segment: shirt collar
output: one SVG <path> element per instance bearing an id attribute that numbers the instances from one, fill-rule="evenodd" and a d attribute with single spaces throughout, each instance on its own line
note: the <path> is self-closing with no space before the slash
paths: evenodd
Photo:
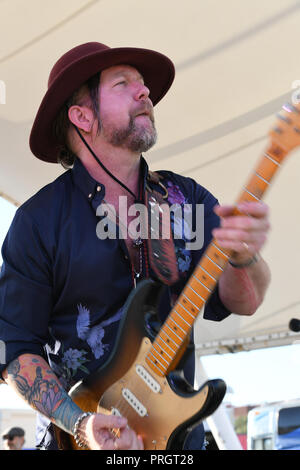
<path id="1" fill-rule="evenodd" d="M 105 192 L 105 187 L 102 183 L 95 180 L 89 173 L 79 158 L 76 158 L 74 165 L 72 169 L 72 176 L 74 183 L 81 191 L 88 200 L 92 200 L 96 194 L 98 195 L 102 194 L 103 199 Z M 145 189 L 147 176 L 149 171 L 147 163 L 143 156 L 141 154 L 140 169 L 140 175 L 141 181 L 143 185 L 143 192 Z"/>

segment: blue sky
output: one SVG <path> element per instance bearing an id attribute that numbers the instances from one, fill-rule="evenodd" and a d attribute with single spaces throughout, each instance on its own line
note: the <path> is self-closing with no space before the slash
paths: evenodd
<path id="1" fill-rule="evenodd" d="M 202 358 L 203 365 L 209 378 L 223 378 L 232 392 L 225 397 L 233 406 L 240 406 L 248 404 L 254 404 L 300 398 L 300 343 L 289 346 L 231 354 L 213 355 Z M 16 210 L 14 206 L 0 197 L 0 246 L 2 244 Z M 28 408 L 21 399 L 6 385 L 0 385 L 0 408 Z M 0 255 L 0 265 L 2 260 Z"/>

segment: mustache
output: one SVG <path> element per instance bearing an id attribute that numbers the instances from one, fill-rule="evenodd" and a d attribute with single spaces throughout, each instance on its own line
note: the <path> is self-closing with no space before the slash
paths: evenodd
<path id="1" fill-rule="evenodd" d="M 152 122 L 154 122 L 154 117 L 153 106 L 149 103 L 144 103 L 138 107 L 133 113 L 133 117 L 135 117 L 139 115 L 144 114 L 148 115 Z"/>

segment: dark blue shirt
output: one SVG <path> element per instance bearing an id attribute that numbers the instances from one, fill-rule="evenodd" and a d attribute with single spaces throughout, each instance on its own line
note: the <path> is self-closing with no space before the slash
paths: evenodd
<path id="1" fill-rule="evenodd" d="M 42 189 L 18 209 L 2 247 L 3 262 L 0 279 L 0 340 L 4 341 L 6 350 L 6 364 L 0 364 L 0 372 L 4 370 L 7 364 L 24 352 L 44 356 L 67 390 L 75 383 L 97 369 L 110 355 L 125 302 L 133 286 L 132 267 L 124 240 L 108 238 L 100 241 L 96 233 L 96 227 L 100 219 L 95 212 L 105 196 L 105 186 L 91 177 L 78 158 L 73 168 Z M 166 171 L 161 171 L 162 183 L 168 190 L 168 203 L 191 204 L 194 212 L 195 204 L 204 204 L 204 247 L 198 250 L 187 250 L 184 237 L 174 239 L 180 279 L 176 284 L 167 289 L 160 306 L 160 315 L 162 321 L 170 310 L 170 300 L 179 294 L 211 239 L 211 230 L 220 223 L 212 209 L 218 201 L 204 188 L 191 179 Z M 217 288 L 205 306 L 204 318 L 219 321 L 230 314 L 220 300 Z M 144 189 L 149 168 L 142 157 L 141 162 L 141 181 Z M 190 364 L 186 371 L 187 377 L 192 381 L 194 364 Z M 151 187 L 163 193 L 162 187 L 153 183 Z M 176 222 L 172 217 L 172 228 L 176 231 Z M 144 275 L 148 263 L 144 260 Z M 149 276 L 154 276 L 150 268 Z"/>

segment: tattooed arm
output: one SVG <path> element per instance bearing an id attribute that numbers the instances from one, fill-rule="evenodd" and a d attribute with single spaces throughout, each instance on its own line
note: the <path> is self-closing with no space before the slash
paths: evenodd
<path id="1" fill-rule="evenodd" d="M 67 393 L 60 384 L 56 376 L 47 363 L 42 357 L 30 354 L 25 354 L 20 356 L 9 364 L 6 370 L 3 374 L 5 381 L 34 409 L 40 412 L 65 431 L 72 434 L 72 430 L 77 419 L 82 414 L 82 410 L 73 402 Z"/>
<path id="2" fill-rule="evenodd" d="M 3 374 L 6 383 L 12 387 L 32 408 L 42 413 L 59 427 L 70 434 L 72 434 L 75 422 L 83 412 L 73 401 L 61 385 L 58 379 L 48 364 L 41 356 L 30 354 L 23 354 L 9 364 Z M 137 436 L 127 425 L 127 420 L 116 416 L 108 415 L 98 413 L 83 420 L 80 428 L 90 449 L 96 450 L 127 449 L 131 450 L 136 449 L 141 450 L 143 446 L 141 438 Z M 120 433 L 119 437 L 114 436 L 109 430 L 113 428 L 120 428 Z"/>

